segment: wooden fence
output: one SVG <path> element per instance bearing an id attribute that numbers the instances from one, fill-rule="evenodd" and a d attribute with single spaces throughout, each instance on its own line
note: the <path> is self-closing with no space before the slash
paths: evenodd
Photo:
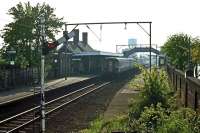
<path id="1" fill-rule="evenodd" d="M 185 73 L 172 67 L 168 65 L 167 66 L 167 70 L 169 77 L 170 80 L 176 92 L 177 91 L 178 93 L 180 98 L 181 104 L 185 107 L 190 107 L 199 112 L 200 110 L 200 80 L 193 77 L 185 77 Z"/>

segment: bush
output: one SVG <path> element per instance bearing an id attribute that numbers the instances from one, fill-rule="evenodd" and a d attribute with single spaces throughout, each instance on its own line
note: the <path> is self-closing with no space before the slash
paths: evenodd
<path id="1" fill-rule="evenodd" d="M 140 87 L 141 92 L 139 96 L 136 100 L 134 99 L 132 103 L 130 105 L 129 117 L 130 122 L 136 121 L 133 119 L 138 119 L 143 111 L 145 106 L 148 107 L 152 105 L 155 106 L 159 103 L 161 103 L 162 106 L 167 106 L 167 99 L 168 99 L 167 95 L 170 91 L 167 77 L 166 73 L 162 70 L 158 70 L 155 68 L 154 67 L 150 73 L 149 71 L 143 69 L 142 72 L 142 79 L 144 83 L 143 84 L 141 89 Z"/>
<path id="2" fill-rule="evenodd" d="M 169 94 L 169 86 L 167 77 L 166 73 L 162 70 L 158 70 L 155 68 L 150 72 L 147 70 L 142 70 L 144 71 L 143 75 L 144 85 L 142 93 L 141 93 L 143 98 L 147 105 L 148 106 L 152 105 L 150 104 L 156 105 L 158 103 L 162 103 L 162 105 L 166 105 L 167 97 L 168 92 Z"/>
<path id="3" fill-rule="evenodd" d="M 123 131 L 137 133 L 200 133 L 200 116 L 193 110 L 189 108 L 178 108 L 177 103 L 177 94 L 171 93 L 167 77 L 164 71 L 160 70 L 152 69 L 151 74 L 148 70 L 143 70 L 142 76 L 138 76 L 137 80 L 133 80 L 133 83 L 128 83 L 133 87 L 135 83 L 142 79 L 144 83 L 138 86 L 141 91 L 140 95 L 136 96 L 132 100 L 130 105 L 128 118 L 126 117 L 120 117 L 112 121 L 106 122 L 101 119 L 97 119 L 97 121 L 93 122 L 90 129 L 85 130 L 86 133 L 100 133 L 104 132 L 108 133 L 114 131 Z"/>
<path id="4" fill-rule="evenodd" d="M 130 82 L 129 80 L 128 87 L 134 90 L 141 90 L 144 86 L 143 85 L 142 74 L 138 74 L 140 75 L 136 75 Z"/>
<path id="5" fill-rule="evenodd" d="M 102 128 L 104 123 L 103 119 L 99 117 L 100 118 L 98 118 L 94 121 L 91 122 L 90 125 L 89 129 L 82 130 L 81 133 L 101 133 Z"/>
<path id="6" fill-rule="evenodd" d="M 163 120 L 163 124 L 159 127 L 158 132 L 159 133 L 195 133 L 193 129 L 194 129 L 193 120 L 196 116 L 196 112 L 189 108 L 182 108 L 171 112 L 169 116 L 165 119 Z"/>
<path id="7" fill-rule="evenodd" d="M 177 110 L 171 111 L 173 110 L 166 110 L 166 108 L 163 108 L 159 102 L 156 106 L 151 105 L 150 107 L 145 107 L 144 111 L 143 111 L 138 119 L 134 119 L 130 125 L 130 132 L 143 133 L 189 133 L 199 133 L 200 131 L 200 116 L 193 110 L 189 108 L 182 108 Z"/>
<path id="8" fill-rule="evenodd" d="M 196 113 L 193 109 L 189 108 L 181 108 L 179 109 L 175 112 L 178 116 L 183 118 L 183 119 L 187 121 L 192 133 L 200 133 L 200 118 L 199 114 Z"/>
<path id="9" fill-rule="evenodd" d="M 90 127 L 87 129 L 80 131 L 83 133 L 110 133 L 113 131 L 124 131 L 124 132 L 128 131 L 127 121 L 127 117 L 125 116 L 120 116 L 115 119 L 109 121 L 105 121 L 100 117 L 95 120 L 96 121 L 91 122 Z"/>
<path id="10" fill-rule="evenodd" d="M 144 133 L 149 132 L 155 132 L 157 131 L 157 127 L 161 125 L 159 124 L 162 124 L 162 122 L 167 116 L 165 112 L 165 109 L 161 107 L 161 105 L 159 102 L 156 106 L 152 105 L 149 107 L 145 107 L 143 112 L 141 114 L 138 120 L 135 119 L 133 123 L 130 124 L 130 128 L 131 132 L 137 132 L 141 133 L 146 132 Z"/>
<path id="11" fill-rule="evenodd" d="M 163 126 L 159 127 L 158 132 L 159 133 L 191 133 L 191 131 L 187 122 L 188 121 L 186 121 L 182 118 L 177 117 L 172 115 L 173 116 L 169 115 L 171 116 L 163 123 Z"/>

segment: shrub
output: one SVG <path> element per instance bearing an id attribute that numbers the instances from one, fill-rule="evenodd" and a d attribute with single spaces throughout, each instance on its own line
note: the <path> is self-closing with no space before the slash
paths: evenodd
<path id="1" fill-rule="evenodd" d="M 177 118 L 176 116 L 172 117 L 174 116 L 170 116 L 165 122 L 164 124 L 163 122 L 163 126 L 162 126 L 158 129 L 158 133 L 191 133 L 191 131 L 187 122 L 186 120 L 185 122 L 185 120 L 181 118 Z"/>
<path id="2" fill-rule="evenodd" d="M 161 123 L 162 125 L 163 118 L 164 120 L 167 116 L 165 112 L 165 109 L 161 107 L 161 105 L 159 102 L 156 106 L 152 105 L 149 107 L 145 107 L 143 112 L 141 114 L 138 120 L 135 119 L 131 125 L 130 124 L 131 129 L 130 127 L 131 132 L 143 132 L 141 133 L 146 132 L 144 133 L 149 132 L 156 132 L 158 125 L 159 127 Z"/>
<path id="3" fill-rule="evenodd" d="M 163 70 L 152 69 L 151 74 L 148 70 L 143 70 L 142 76 L 138 76 L 138 78 L 128 85 L 134 86 L 135 83 L 138 83 L 138 80 L 143 80 L 144 84 L 138 86 L 141 91 L 140 95 L 136 96 L 132 100 L 130 105 L 128 118 L 126 117 L 118 117 L 117 119 L 106 122 L 101 119 L 97 119 L 96 121 L 91 124 L 91 128 L 85 131 L 88 133 L 100 133 L 104 132 L 108 133 L 114 131 L 121 131 L 137 133 L 200 133 L 200 116 L 193 110 L 189 108 L 178 108 L 177 103 L 177 94 L 171 93 L 166 74 Z"/>
<path id="4" fill-rule="evenodd" d="M 166 110 L 166 108 L 163 108 L 159 102 L 156 106 L 152 105 L 149 107 L 145 107 L 143 111 L 138 119 L 134 119 L 130 125 L 130 132 L 143 133 L 189 133 L 199 133 L 200 131 L 200 116 L 193 110 L 189 108 L 181 108 L 177 110 L 171 111 L 173 110 Z"/>
<path id="5" fill-rule="evenodd" d="M 162 70 L 158 70 L 155 68 L 154 67 L 150 73 L 149 71 L 143 69 L 142 72 L 142 77 L 141 77 L 144 82 L 144 83 L 142 86 L 142 88 L 140 88 L 141 92 L 139 96 L 136 100 L 131 100 L 133 101 L 135 101 L 130 104 L 129 118 L 130 123 L 133 122 L 140 117 L 141 112 L 143 112 L 145 106 L 148 107 L 152 105 L 156 107 L 157 103 L 161 103 L 162 106 L 167 106 L 167 95 L 170 91 L 167 77 L 166 73 Z"/>
<path id="6" fill-rule="evenodd" d="M 165 112 L 164 108 L 162 108 L 160 103 L 159 102 L 156 106 L 156 107 L 152 105 L 153 106 L 147 107 L 145 107 L 145 109 L 142 113 L 139 119 L 138 120 L 140 124 L 140 131 L 149 132 L 154 132 L 156 131 L 158 126 L 160 126 L 160 124 L 162 124 L 163 119 L 165 119 L 167 117 Z"/>
<path id="7" fill-rule="evenodd" d="M 150 73 L 148 70 L 142 70 L 144 71 L 143 75 L 144 85 L 142 93 L 141 93 L 148 107 L 149 106 L 152 104 L 155 105 L 158 103 L 162 103 L 162 105 L 166 105 L 167 95 L 169 92 L 169 86 L 167 77 L 166 73 L 162 70 L 158 70 L 155 68 L 154 67 Z"/>
<path id="8" fill-rule="evenodd" d="M 120 116 L 112 120 L 108 121 L 104 121 L 102 118 L 102 117 L 97 118 L 95 121 L 91 122 L 90 127 L 87 129 L 80 131 L 83 133 L 109 133 L 113 131 L 128 131 L 127 120 L 127 116 Z"/>
<path id="9" fill-rule="evenodd" d="M 200 133 L 200 118 L 199 114 L 198 114 L 193 110 L 190 108 L 181 108 L 179 109 L 175 112 L 175 113 L 181 117 L 188 122 L 188 124 L 191 130 L 191 132 L 196 133 Z"/>
<path id="10" fill-rule="evenodd" d="M 159 133 L 191 133 L 193 132 L 192 129 L 193 128 L 190 122 L 191 122 L 191 121 L 196 114 L 192 109 L 186 108 L 181 108 L 181 109 L 174 111 L 172 111 L 170 115 L 165 119 L 163 120 L 163 124 L 159 127 L 158 132 Z"/>
<path id="11" fill-rule="evenodd" d="M 143 85 L 142 74 L 138 74 L 140 75 L 136 75 L 130 82 L 129 80 L 128 87 L 134 90 L 141 90 L 144 86 Z"/>
<path id="12" fill-rule="evenodd" d="M 102 128 L 104 123 L 103 119 L 99 117 L 100 118 L 98 118 L 90 123 L 90 127 L 87 129 L 81 131 L 81 133 L 101 133 Z"/>

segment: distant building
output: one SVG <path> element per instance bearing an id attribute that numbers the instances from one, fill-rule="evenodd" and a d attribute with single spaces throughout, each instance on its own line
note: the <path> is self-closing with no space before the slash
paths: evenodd
<path id="1" fill-rule="evenodd" d="M 129 38 L 131 39 L 128 39 L 128 44 L 129 48 L 133 48 L 137 46 L 137 39 L 133 38 Z"/>

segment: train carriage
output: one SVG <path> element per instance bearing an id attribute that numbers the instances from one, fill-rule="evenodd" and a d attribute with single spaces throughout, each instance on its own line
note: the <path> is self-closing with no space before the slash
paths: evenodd
<path id="1" fill-rule="evenodd" d="M 106 72 L 113 73 L 119 73 L 129 70 L 133 68 L 133 59 L 131 58 L 113 57 L 107 57 L 106 60 L 106 65 L 105 63 L 107 70 L 106 68 Z"/>

